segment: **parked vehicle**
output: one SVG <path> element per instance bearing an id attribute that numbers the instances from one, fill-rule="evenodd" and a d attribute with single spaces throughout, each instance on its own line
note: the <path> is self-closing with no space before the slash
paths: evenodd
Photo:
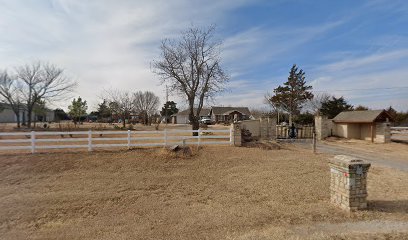
<path id="1" fill-rule="evenodd" d="M 212 122 L 210 117 L 208 116 L 204 116 L 206 117 L 202 117 L 200 120 L 200 123 L 210 125 Z"/>

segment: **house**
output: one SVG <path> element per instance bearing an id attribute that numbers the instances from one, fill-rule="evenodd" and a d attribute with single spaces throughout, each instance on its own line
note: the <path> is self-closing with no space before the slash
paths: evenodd
<path id="1" fill-rule="evenodd" d="M 174 124 L 187 124 L 190 122 L 189 119 L 189 114 L 190 110 L 188 109 L 182 111 L 172 115 L 171 118 L 172 120 L 170 121 Z M 210 115 L 210 109 L 206 108 L 202 108 L 200 112 L 200 118 L 205 117 Z M 197 109 L 195 107 L 194 109 L 195 113 Z"/>
<path id="2" fill-rule="evenodd" d="M 211 109 L 210 113 L 212 121 L 216 123 L 225 122 L 232 122 L 235 117 L 237 121 L 246 120 L 250 119 L 251 114 L 248 108 L 246 107 L 222 107 L 213 106 Z"/>
<path id="3" fill-rule="evenodd" d="M 4 103 L 0 103 L 0 123 L 15 123 L 17 122 L 17 118 L 14 112 L 9 104 Z M 46 121 L 50 122 L 55 120 L 54 119 L 55 115 L 53 110 L 47 109 L 46 110 L 45 114 L 41 115 L 38 115 L 38 116 L 33 113 L 31 117 L 32 122 L 39 121 Z M 20 117 L 20 121 L 23 125 L 27 120 L 27 110 L 26 106 L 23 105 L 19 112 Z"/>
<path id="4" fill-rule="evenodd" d="M 348 111 L 342 112 L 332 119 L 328 119 L 323 117 L 317 117 L 315 120 L 316 132 L 318 139 L 323 139 L 328 136 L 336 136 L 344 138 L 366 140 L 379 143 L 386 143 L 391 141 L 390 126 L 390 122 L 395 121 L 386 110 L 368 110 L 366 111 Z"/>

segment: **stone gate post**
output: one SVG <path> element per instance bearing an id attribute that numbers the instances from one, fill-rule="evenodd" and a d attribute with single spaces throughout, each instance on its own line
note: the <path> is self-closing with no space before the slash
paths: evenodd
<path id="1" fill-rule="evenodd" d="M 350 211 L 362 210 L 367 208 L 367 174 L 371 164 L 353 157 L 344 155 L 338 155 L 329 161 L 331 179 L 330 188 L 331 202 L 343 209 Z"/>

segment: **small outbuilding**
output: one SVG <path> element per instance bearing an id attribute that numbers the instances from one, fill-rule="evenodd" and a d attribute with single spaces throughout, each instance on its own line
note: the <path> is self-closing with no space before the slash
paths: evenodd
<path id="1" fill-rule="evenodd" d="M 390 142 L 390 123 L 393 119 L 387 111 L 383 110 L 368 110 L 364 111 L 350 111 L 342 112 L 332 119 L 333 124 L 332 127 L 332 131 L 333 135 L 340 137 L 352 139 L 356 139 L 369 140 L 372 142 L 376 142 L 383 143 Z"/>

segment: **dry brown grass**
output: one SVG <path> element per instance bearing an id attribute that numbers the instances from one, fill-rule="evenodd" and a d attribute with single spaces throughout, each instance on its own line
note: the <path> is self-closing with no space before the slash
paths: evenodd
<path id="1" fill-rule="evenodd" d="M 0 235 L 4 239 L 210 239 L 267 239 L 297 237 L 296 226 L 313 226 L 321 222 L 334 224 L 348 222 L 373 220 L 408 221 L 408 173 L 374 167 L 369 174 L 369 188 L 370 210 L 350 215 L 328 204 L 329 171 L 327 164 L 328 155 L 314 155 L 301 149 L 288 149 L 267 151 L 254 148 L 207 147 L 194 153 L 192 158 L 179 158 L 160 149 L 140 149 L 129 151 L 102 151 L 89 153 L 55 153 L 31 155 L 0 155 Z M 346 239 L 334 232 L 333 236 L 323 234 L 323 238 Z M 389 235 L 397 239 L 405 233 L 384 233 Z"/>

